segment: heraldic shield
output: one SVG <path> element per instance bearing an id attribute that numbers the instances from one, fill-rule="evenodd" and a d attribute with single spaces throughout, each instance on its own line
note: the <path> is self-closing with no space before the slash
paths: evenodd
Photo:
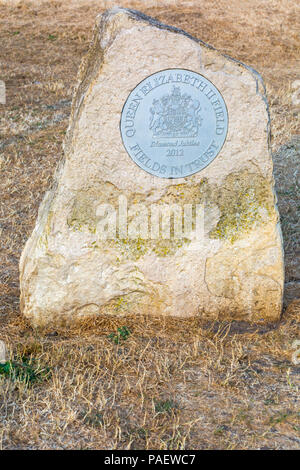
<path id="1" fill-rule="evenodd" d="M 153 137 L 173 138 L 182 137 L 197 137 L 201 125 L 203 120 L 200 115 L 201 107 L 199 101 L 192 98 L 186 93 L 181 94 L 181 88 L 174 86 L 171 93 L 163 95 L 160 99 L 154 99 L 150 111 L 150 124 L 149 128 L 153 133 Z"/>

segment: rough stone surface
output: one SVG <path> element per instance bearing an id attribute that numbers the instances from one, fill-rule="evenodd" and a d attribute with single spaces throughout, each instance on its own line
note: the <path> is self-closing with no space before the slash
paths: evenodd
<path id="1" fill-rule="evenodd" d="M 276 321 L 281 315 L 283 287 L 283 253 L 272 171 L 272 160 L 268 149 L 269 121 L 263 82 L 257 72 L 184 33 L 131 10 L 114 9 L 97 18 L 92 45 L 80 68 L 77 88 L 73 102 L 71 119 L 64 147 L 65 160 L 58 166 L 54 186 L 45 196 L 40 208 L 36 226 L 24 249 L 20 262 L 21 306 L 23 313 L 36 325 L 72 320 L 95 314 L 119 315 L 136 314 L 172 315 L 181 317 L 198 316 L 213 318 Z M 228 107 L 229 123 L 227 139 L 219 155 L 203 170 L 189 177 L 174 180 L 158 178 L 143 171 L 129 157 L 122 144 L 119 127 L 122 106 L 132 89 L 147 76 L 167 68 L 182 68 L 192 70 L 208 78 L 220 91 Z M 120 195 L 126 195 L 129 204 L 139 202 L 148 205 L 154 202 L 205 203 L 205 239 L 200 247 L 194 241 L 126 239 L 99 241 L 97 234 L 97 206 L 102 202 L 116 204 Z"/>

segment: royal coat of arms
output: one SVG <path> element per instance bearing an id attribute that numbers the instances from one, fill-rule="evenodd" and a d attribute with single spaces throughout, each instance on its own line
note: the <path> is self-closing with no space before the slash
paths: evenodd
<path id="1" fill-rule="evenodd" d="M 194 99 L 186 93 L 181 94 L 180 87 L 174 86 L 171 94 L 165 94 L 159 99 L 154 99 L 150 111 L 151 112 L 149 129 L 153 131 L 153 137 L 164 137 L 168 138 L 187 137 L 196 137 L 203 120 L 200 115 L 201 108 L 198 100 Z"/>

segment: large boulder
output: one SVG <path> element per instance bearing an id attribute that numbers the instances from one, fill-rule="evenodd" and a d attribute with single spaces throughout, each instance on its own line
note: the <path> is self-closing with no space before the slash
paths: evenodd
<path id="1" fill-rule="evenodd" d="M 64 150 L 64 160 L 59 164 L 52 189 L 46 194 L 40 208 L 36 226 L 23 251 L 20 263 L 21 309 L 34 325 L 70 321 L 93 315 L 149 314 L 170 316 L 275 321 L 280 317 L 283 291 L 283 252 L 269 147 L 269 118 L 263 81 L 257 72 L 176 28 L 164 25 L 136 11 L 118 8 L 106 12 L 97 18 L 91 47 L 80 68 Z M 171 227 L 170 234 L 150 236 L 146 226 L 154 205 L 189 207 L 199 223 L 193 222 L 182 238 Z M 189 155 L 212 136 L 222 136 L 192 161 L 184 160 L 185 168 L 179 167 L 180 155 L 175 153 L 173 171 L 166 163 L 166 157 L 159 150 L 170 136 L 170 147 L 177 136 Z M 135 89 L 141 97 L 142 83 L 149 83 L 143 96 L 145 105 L 141 112 L 129 102 Z M 125 115 L 133 118 L 138 133 L 145 135 L 131 143 L 124 120 Z M 221 127 L 211 113 L 212 93 L 204 85 L 211 86 L 219 98 Z M 154 79 L 165 72 L 169 86 L 159 96 L 154 93 Z M 149 145 L 148 158 L 140 149 L 152 131 L 154 136 L 153 159 Z M 203 85 L 196 87 L 198 75 L 203 77 Z M 185 133 L 181 134 L 180 119 L 184 119 Z M 124 221 L 127 215 L 129 227 Z"/>

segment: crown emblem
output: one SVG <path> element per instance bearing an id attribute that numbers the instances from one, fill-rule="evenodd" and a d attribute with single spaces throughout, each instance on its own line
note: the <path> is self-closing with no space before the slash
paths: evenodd
<path id="1" fill-rule="evenodd" d="M 153 133 L 153 137 L 165 137 L 169 138 L 186 137 L 196 137 L 203 120 L 200 116 L 201 107 L 199 101 L 194 99 L 186 93 L 181 94 L 180 87 L 174 86 L 171 93 L 163 95 L 160 99 L 154 99 L 150 111 L 150 129 Z"/>

